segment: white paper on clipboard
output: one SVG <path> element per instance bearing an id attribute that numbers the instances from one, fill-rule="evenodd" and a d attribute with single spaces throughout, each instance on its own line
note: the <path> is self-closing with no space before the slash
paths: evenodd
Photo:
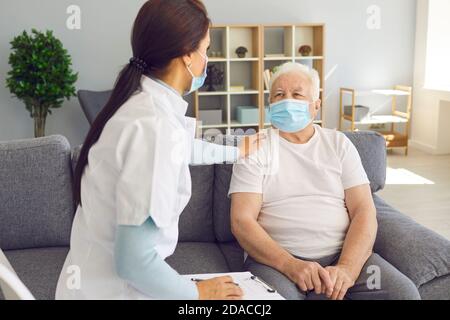
<path id="1" fill-rule="evenodd" d="M 206 280 L 217 277 L 227 276 L 231 276 L 235 282 L 240 286 L 244 293 L 243 300 L 286 300 L 277 292 L 269 292 L 270 287 L 269 287 L 263 282 L 257 280 L 253 280 L 252 277 L 253 275 L 249 272 L 243 272 L 239 273 L 226 273 L 206 274 L 184 275 L 182 276 L 190 280 Z"/>

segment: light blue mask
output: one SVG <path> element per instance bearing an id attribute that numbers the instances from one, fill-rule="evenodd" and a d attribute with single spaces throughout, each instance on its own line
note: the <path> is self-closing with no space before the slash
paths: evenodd
<path id="1" fill-rule="evenodd" d="M 309 111 L 309 107 L 310 103 L 308 101 L 292 99 L 286 99 L 270 105 L 270 109 L 269 114 L 270 120 L 273 126 L 284 132 L 291 133 L 299 132 L 304 129 L 311 124 L 313 120 L 311 115 Z"/>
<path id="2" fill-rule="evenodd" d="M 205 60 L 205 67 L 202 75 L 198 77 L 195 76 L 189 66 L 185 66 L 191 75 L 193 79 L 192 80 L 191 87 L 189 91 L 184 94 L 188 95 L 196 91 L 201 88 L 204 84 L 207 77 L 207 76 L 208 56 L 205 56 L 198 51 L 198 52 Z"/>

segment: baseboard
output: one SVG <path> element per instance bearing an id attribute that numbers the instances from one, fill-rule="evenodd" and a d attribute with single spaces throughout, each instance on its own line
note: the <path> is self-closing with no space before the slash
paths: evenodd
<path id="1" fill-rule="evenodd" d="M 448 153 L 443 152 L 439 152 L 439 151 L 436 147 L 414 140 L 409 140 L 409 146 L 417 149 L 431 155 L 443 155 Z"/>

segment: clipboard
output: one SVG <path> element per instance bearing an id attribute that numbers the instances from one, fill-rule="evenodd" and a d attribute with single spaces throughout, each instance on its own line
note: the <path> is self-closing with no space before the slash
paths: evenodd
<path id="1" fill-rule="evenodd" d="M 204 274 L 182 275 L 186 278 L 191 281 L 198 281 L 207 280 L 218 277 L 227 276 L 232 277 L 234 282 L 243 290 L 244 294 L 243 300 L 285 300 L 272 286 L 268 284 L 263 280 L 257 277 L 250 272 L 241 272 L 239 273 L 226 273 Z"/>

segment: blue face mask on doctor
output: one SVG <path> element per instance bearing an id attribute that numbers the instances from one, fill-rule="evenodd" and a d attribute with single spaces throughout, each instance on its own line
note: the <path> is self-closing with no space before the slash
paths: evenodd
<path id="1" fill-rule="evenodd" d="M 186 66 L 187 69 L 191 75 L 193 79 L 192 80 L 191 87 L 189 91 L 184 94 L 188 95 L 196 91 L 201 88 L 204 84 L 207 77 L 208 56 L 205 56 L 198 51 L 197 51 L 205 60 L 205 65 L 204 70 L 201 76 L 197 77 L 195 76 L 190 68 L 190 66 Z"/>
<path id="2" fill-rule="evenodd" d="M 271 104 L 270 107 L 269 114 L 270 120 L 273 126 L 284 132 L 293 133 L 301 131 L 313 122 L 312 116 L 309 110 L 310 103 L 308 101 L 293 99 L 287 99 Z"/>

